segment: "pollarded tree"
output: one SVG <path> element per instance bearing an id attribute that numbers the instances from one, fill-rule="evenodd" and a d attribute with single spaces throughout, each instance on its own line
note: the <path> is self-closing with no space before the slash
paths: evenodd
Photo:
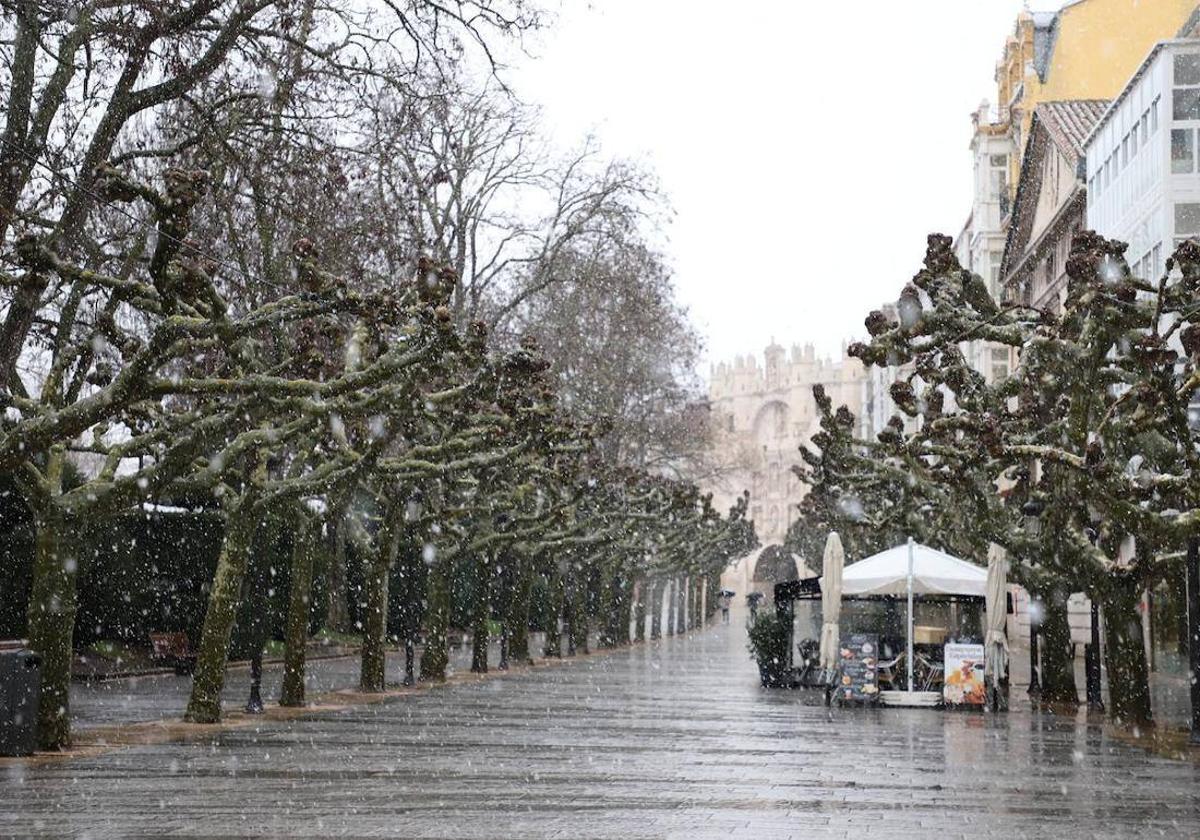
<path id="1" fill-rule="evenodd" d="M 1161 550 L 1179 545 L 1196 532 L 1196 433 L 1188 424 L 1187 406 L 1194 392 L 1198 270 L 1194 243 L 1182 246 L 1163 277 L 1153 284 L 1131 276 L 1123 258 L 1124 246 L 1084 232 L 1073 242 L 1066 304 L 1061 315 L 1013 304 L 999 305 L 983 292 L 982 281 L 959 268 L 944 237 L 931 237 L 926 265 L 902 295 L 903 323 L 891 323 L 876 312 L 867 321 L 873 340 L 850 351 L 871 364 L 891 357 L 913 362 L 920 381 L 898 383 L 893 393 L 913 414 L 928 407 L 931 389 L 952 393 L 955 406 L 927 419 L 907 448 L 928 457 L 982 465 L 983 474 L 1016 482 L 1015 497 L 1027 500 L 1025 512 L 1044 511 L 1037 552 L 1028 556 L 1061 596 L 1081 589 L 1103 604 L 1112 714 L 1124 720 L 1141 721 L 1151 716 L 1137 605 L 1140 591 L 1158 581 L 1168 569 Z M 989 385 L 967 365 L 957 345 L 968 338 L 982 338 L 1020 349 L 1020 365 L 1008 381 Z M 1120 548 L 1131 536 L 1138 549 L 1130 554 Z"/>

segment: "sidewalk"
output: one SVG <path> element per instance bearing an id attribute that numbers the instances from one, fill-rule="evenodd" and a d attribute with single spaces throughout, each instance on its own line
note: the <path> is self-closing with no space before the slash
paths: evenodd
<path id="1" fill-rule="evenodd" d="M 140 676 L 123 677 L 94 681 L 72 681 L 70 693 L 72 725 L 78 731 L 105 726 L 117 726 L 181 718 L 186 707 L 191 687 L 191 677 L 167 672 Z M 358 688 L 360 673 L 359 654 L 355 653 L 334 657 L 310 659 L 306 665 L 306 695 L 311 697 L 334 691 Z M 250 690 L 250 675 L 248 663 L 240 662 L 228 666 L 222 698 L 223 708 L 228 711 L 239 710 L 245 706 Z M 263 665 L 261 696 L 268 705 L 277 702 L 281 689 L 283 669 L 282 662 L 270 662 Z M 472 649 L 469 643 L 449 649 L 448 675 L 470 670 Z M 404 650 L 389 650 L 387 657 L 387 681 L 398 684 L 404 676 Z M 499 643 L 497 639 L 489 645 L 489 669 L 495 669 L 499 662 Z M 532 633 L 529 648 L 537 657 L 543 646 L 543 633 Z M 421 649 L 417 648 L 418 673 Z"/>
<path id="2" fill-rule="evenodd" d="M 1160 727 L 1175 729 L 1187 729 L 1190 725 L 1190 688 L 1186 677 L 1158 672 L 1150 674 L 1152 708 L 1156 724 Z M 1028 705 L 1027 694 L 1030 671 L 1030 656 L 1028 644 L 1022 641 L 1013 641 L 1011 645 L 1009 657 L 1011 686 L 1011 702 L 1015 705 Z M 1075 680 L 1081 704 L 1086 700 L 1086 678 L 1081 650 L 1075 661 Z M 1102 699 L 1106 706 L 1109 701 L 1107 687 L 1107 670 L 1102 672 Z"/>

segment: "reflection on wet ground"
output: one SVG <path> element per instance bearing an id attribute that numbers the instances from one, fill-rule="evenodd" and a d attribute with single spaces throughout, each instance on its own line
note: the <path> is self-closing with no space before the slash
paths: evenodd
<path id="1" fill-rule="evenodd" d="M 431 838 L 870 837 L 1193 837 L 1200 833 L 1200 768 L 1160 758 L 1109 738 L 1099 725 L 1020 710 L 1005 715 L 917 710 L 828 710 L 800 692 L 762 690 L 745 651 L 745 631 L 736 624 L 608 655 L 483 683 L 456 685 L 381 704 L 223 733 L 212 742 L 137 747 L 96 757 L 0 770 L 0 834 L 49 837 L 427 837 Z"/>

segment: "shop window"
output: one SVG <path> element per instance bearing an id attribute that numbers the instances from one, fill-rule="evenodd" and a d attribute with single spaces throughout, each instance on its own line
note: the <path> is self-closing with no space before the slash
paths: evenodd
<path id="1" fill-rule="evenodd" d="M 1171 129 L 1171 172 L 1178 174 L 1194 172 L 1195 146 L 1195 133 L 1192 128 L 1185 129 Z"/>

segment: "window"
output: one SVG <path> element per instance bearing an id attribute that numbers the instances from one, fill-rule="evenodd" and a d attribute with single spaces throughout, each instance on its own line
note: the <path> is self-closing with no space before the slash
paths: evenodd
<path id="1" fill-rule="evenodd" d="M 1177 121 L 1200 119 L 1200 88 L 1175 88 L 1172 97 L 1173 106 L 1172 117 Z"/>
<path id="2" fill-rule="evenodd" d="M 1179 203 L 1174 206 L 1175 230 L 1175 240 L 1177 244 L 1188 238 L 1195 237 L 1200 234 L 1200 203 Z"/>
<path id="3" fill-rule="evenodd" d="M 1130 159 L 1136 158 L 1138 147 L 1138 132 L 1136 123 L 1128 138 L 1129 144 L 1129 155 Z"/>
<path id="4" fill-rule="evenodd" d="M 1008 160 L 1007 155 L 1001 154 L 992 154 L 990 157 L 990 165 L 995 168 L 1007 168 L 1008 164 Z"/>
<path id="5" fill-rule="evenodd" d="M 1008 174 L 1006 169 L 1000 169 L 991 171 L 992 191 L 993 199 L 1003 202 L 1008 198 L 1008 189 L 1007 178 Z"/>
<path id="6" fill-rule="evenodd" d="M 1171 129 L 1171 172 L 1178 174 L 1194 172 L 1195 146 L 1195 133 L 1192 128 L 1185 129 Z"/>
<path id="7" fill-rule="evenodd" d="M 1141 136 L 1141 142 L 1143 146 L 1147 143 L 1149 136 L 1149 110 L 1141 116 L 1140 124 Z"/>
<path id="8" fill-rule="evenodd" d="M 1150 128 L 1151 134 L 1156 133 L 1158 128 L 1158 108 L 1160 98 L 1156 97 L 1151 106 L 1150 111 Z"/>
<path id="9" fill-rule="evenodd" d="M 994 381 L 1001 381 L 1007 378 L 1009 374 L 1009 355 L 1007 350 L 997 349 L 993 349 L 992 354 L 992 372 Z"/>
<path id="10" fill-rule="evenodd" d="M 1161 253 L 1161 244 L 1156 244 L 1152 250 L 1151 269 L 1151 275 L 1156 276 L 1160 274 L 1162 270 Z"/>
<path id="11" fill-rule="evenodd" d="M 1127 167 L 1129 160 L 1129 137 L 1127 134 L 1123 140 L 1121 146 L 1121 164 L 1122 168 Z"/>
<path id="12" fill-rule="evenodd" d="M 1187 53 L 1174 55 L 1174 82 L 1176 86 L 1191 85 L 1200 85 L 1200 53 Z"/>

